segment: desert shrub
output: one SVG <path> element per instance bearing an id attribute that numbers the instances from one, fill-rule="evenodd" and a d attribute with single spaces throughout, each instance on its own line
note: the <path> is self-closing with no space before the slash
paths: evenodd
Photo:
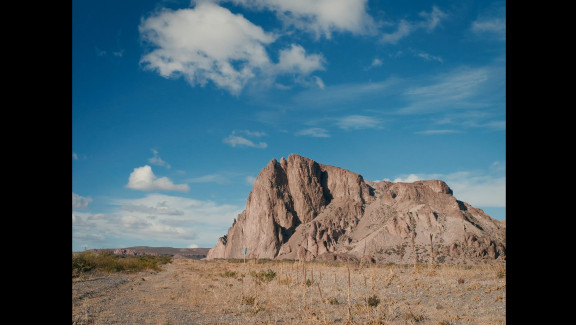
<path id="1" fill-rule="evenodd" d="M 313 283 L 313 281 L 309 279 L 307 279 L 305 283 L 306 285 L 306 286 L 310 287 Z"/>
<path id="2" fill-rule="evenodd" d="M 171 257 L 146 255 L 136 256 L 116 255 L 109 252 L 91 252 L 72 253 L 72 276 L 76 277 L 89 272 L 96 272 L 98 271 L 107 273 L 126 272 L 130 273 L 137 272 L 149 269 L 154 270 L 160 270 L 160 265 L 171 262 Z"/>
<path id="3" fill-rule="evenodd" d="M 325 302 L 331 305 L 339 305 L 339 303 L 337 299 L 338 298 L 332 297 L 330 297 L 325 299 Z"/>
<path id="4" fill-rule="evenodd" d="M 225 272 L 220 274 L 220 276 L 226 278 L 231 278 L 229 277 L 235 278 L 237 276 L 237 272 L 233 271 L 226 270 Z"/>
<path id="5" fill-rule="evenodd" d="M 366 299 L 367 304 L 372 307 L 376 307 L 380 303 L 380 299 L 376 296 L 378 295 L 374 295 L 367 298 Z"/>
<path id="6" fill-rule="evenodd" d="M 251 270 L 250 275 L 258 279 L 259 281 L 264 282 L 269 282 L 273 280 L 276 276 L 276 272 L 275 272 L 272 270 L 268 269 L 267 271 L 262 271 L 258 272 L 252 271 Z"/>
<path id="7" fill-rule="evenodd" d="M 414 314 L 413 312 L 409 311 L 404 316 L 404 320 L 406 321 L 415 322 L 419 322 L 424 320 L 425 319 L 424 315 L 420 314 Z"/>
<path id="8" fill-rule="evenodd" d="M 242 302 L 243 304 L 252 306 L 254 305 L 256 300 L 256 296 L 246 296 L 242 298 Z"/>

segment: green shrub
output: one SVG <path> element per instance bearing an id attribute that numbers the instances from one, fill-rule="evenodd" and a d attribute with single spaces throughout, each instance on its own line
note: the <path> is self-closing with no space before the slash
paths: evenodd
<path id="1" fill-rule="evenodd" d="M 273 280 L 276 276 L 276 272 L 275 272 L 272 270 L 268 269 L 267 271 L 262 271 L 258 272 L 252 271 L 251 270 L 250 275 L 258 279 L 259 281 L 264 282 L 269 282 Z"/>
<path id="2" fill-rule="evenodd" d="M 156 270 L 160 270 L 160 265 L 172 262 L 171 261 L 171 257 L 146 255 L 136 256 L 116 255 L 109 252 L 89 252 L 72 253 L 72 276 L 76 277 L 86 273 L 99 271 L 107 273 L 126 272 L 132 273 L 142 271 L 147 269 Z"/>
<path id="3" fill-rule="evenodd" d="M 226 270 L 224 273 L 220 273 L 220 276 L 226 278 L 235 278 L 237 276 L 237 272 L 233 271 Z"/>
<path id="4" fill-rule="evenodd" d="M 376 296 L 378 295 L 374 295 L 369 297 L 366 299 L 367 304 L 372 307 L 376 307 L 380 303 L 380 299 Z"/>
<path id="5" fill-rule="evenodd" d="M 246 296 L 242 298 L 242 303 L 248 305 L 253 306 L 255 304 L 256 300 L 256 296 Z"/>

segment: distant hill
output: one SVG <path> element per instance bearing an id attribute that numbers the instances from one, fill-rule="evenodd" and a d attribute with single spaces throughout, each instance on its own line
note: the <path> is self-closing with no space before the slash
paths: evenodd
<path id="1" fill-rule="evenodd" d="M 418 263 L 428 263 L 432 242 L 435 262 L 451 264 L 506 261 L 506 223 L 492 218 L 483 211 L 455 198 L 449 186 L 443 180 L 426 180 L 409 183 L 384 181 L 374 182 L 364 180 L 361 175 L 338 167 L 321 164 L 293 153 L 286 159 L 272 160 L 260 172 L 248 197 L 245 209 L 234 222 L 227 232 L 208 253 L 207 259 L 222 258 L 242 258 L 246 249 L 248 258 L 288 259 L 311 260 L 359 260 L 363 258 L 382 263 L 412 263 L 414 256 L 412 246 L 414 242 Z"/>
<path id="2" fill-rule="evenodd" d="M 118 255 L 135 255 L 133 256 L 142 255 L 169 256 L 175 258 L 179 258 L 194 259 L 198 260 L 206 257 L 209 250 L 209 248 L 184 248 L 162 247 L 136 246 L 132 247 L 109 249 L 92 249 L 88 251 L 101 252 L 106 251 Z"/>

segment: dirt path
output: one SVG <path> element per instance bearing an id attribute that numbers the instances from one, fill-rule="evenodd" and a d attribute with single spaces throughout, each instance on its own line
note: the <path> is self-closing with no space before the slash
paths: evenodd
<path id="1" fill-rule="evenodd" d="M 348 305 L 347 267 L 311 264 L 302 266 L 295 263 L 231 263 L 222 261 L 208 262 L 185 259 L 176 259 L 171 263 L 162 266 L 162 271 L 100 276 L 87 279 L 74 279 L 72 292 L 73 324 L 335 324 L 505 324 L 506 305 L 505 278 L 495 269 L 449 269 L 425 270 L 415 273 L 409 268 L 393 267 L 361 268 L 350 266 L 351 274 L 350 305 Z M 276 277 L 270 282 L 259 281 L 253 274 L 268 269 L 276 271 Z M 367 297 L 378 298 L 378 303 L 370 307 Z M 304 282 L 304 270 L 309 283 Z"/>

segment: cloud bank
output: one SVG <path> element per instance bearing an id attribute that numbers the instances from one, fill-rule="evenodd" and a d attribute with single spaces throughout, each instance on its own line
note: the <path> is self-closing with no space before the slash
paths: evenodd
<path id="1" fill-rule="evenodd" d="M 225 233 L 234 218 L 241 212 L 242 207 L 231 205 L 161 194 L 149 194 L 141 198 L 133 199 L 116 199 L 109 202 L 114 208 L 108 213 L 95 214 L 86 212 L 73 212 L 73 240 L 80 245 L 84 244 L 91 248 L 102 248 L 103 242 L 115 248 L 124 247 L 121 243 L 130 242 L 140 242 L 150 245 L 178 247 L 188 247 L 193 244 L 202 247 L 211 247 L 215 245 L 218 237 Z"/>

